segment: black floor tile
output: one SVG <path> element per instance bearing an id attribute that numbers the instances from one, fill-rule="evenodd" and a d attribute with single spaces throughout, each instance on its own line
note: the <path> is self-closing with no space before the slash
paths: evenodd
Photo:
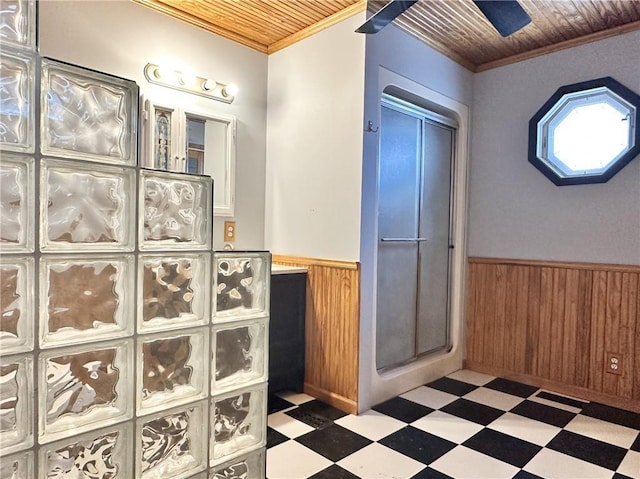
<path id="1" fill-rule="evenodd" d="M 404 422 L 409 423 L 421 418 L 434 411 L 435 410 L 414 402 L 400 397 L 396 397 L 372 408 L 374 410 Z"/>
<path id="2" fill-rule="evenodd" d="M 633 429 L 640 430 L 640 414 L 633 412 L 597 403 L 591 402 L 583 408 L 582 414 L 606 421 L 628 427 Z"/>
<path id="3" fill-rule="evenodd" d="M 307 412 L 299 408 L 296 408 L 289 411 L 286 411 L 285 414 L 312 427 L 316 429 L 320 429 L 332 425 L 333 421 L 325 417 L 319 416 L 312 413 Z"/>
<path id="4" fill-rule="evenodd" d="M 542 448 L 542 447 L 490 429 L 485 428 L 467 440 L 462 445 L 491 457 L 510 464 L 520 468 L 524 467 Z"/>
<path id="5" fill-rule="evenodd" d="M 276 395 L 269 395 L 268 400 L 268 415 L 279 411 L 293 407 L 295 404 L 288 401 Z"/>
<path id="6" fill-rule="evenodd" d="M 332 424 L 325 428 L 312 431 L 297 438 L 295 440 L 332 461 L 336 462 L 372 443 L 372 441 L 351 431 L 336 424 Z"/>
<path id="7" fill-rule="evenodd" d="M 505 413 L 505 411 L 499 410 L 488 406 L 464 399 L 459 399 L 441 408 L 441 411 L 466 419 L 485 426 L 489 424 Z"/>
<path id="8" fill-rule="evenodd" d="M 625 475 L 619 474 L 621 473 L 617 473 L 613 475 L 612 479 L 635 479 L 633 478 Z"/>
<path id="9" fill-rule="evenodd" d="M 613 471 L 617 469 L 627 453 L 626 449 L 564 430 L 563 430 L 550 441 L 546 447 L 562 453 L 606 468 Z"/>
<path id="10" fill-rule="evenodd" d="M 515 479 L 544 479 L 539 476 L 535 475 L 523 470 L 521 470 L 512 478 Z"/>
<path id="11" fill-rule="evenodd" d="M 297 408 L 303 410 L 306 412 L 320 416 L 328 419 L 334 421 L 348 414 L 336 408 L 326 404 L 318 400 L 313 400 L 302 404 Z"/>
<path id="12" fill-rule="evenodd" d="M 632 445 L 630 449 L 637 452 L 640 452 L 640 432 L 638 436 Z"/>
<path id="13" fill-rule="evenodd" d="M 537 391 L 538 388 L 502 378 L 497 378 L 484 385 L 485 387 L 520 397 L 527 398 Z"/>
<path id="14" fill-rule="evenodd" d="M 463 396 L 474 390 L 478 388 L 478 386 L 461 381 L 450 378 L 444 377 L 430 383 L 426 384 L 426 386 L 459 396 Z"/>
<path id="15" fill-rule="evenodd" d="M 313 475 L 308 479 L 359 479 L 359 477 L 355 475 L 335 464 Z"/>
<path id="16" fill-rule="evenodd" d="M 453 479 L 453 478 L 434 469 L 427 467 L 411 478 L 412 479 Z"/>
<path id="17" fill-rule="evenodd" d="M 448 452 L 456 446 L 456 444 L 425 432 L 411 426 L 408 426 L 378 441 L 380 443 L 400 453 L 413 459 L 428 465 Z"/>
<path id="18" fill-rule="evenodd" d="M 531 401 L 525 400 L 512 409 L 510 412 L 516 414 L 543 422 L 552 425 L 559 427 L 564 427 L 577 415 L 571 412 L 549 406 Z"/>
<path id="19" fill-rule="evenodd" d="M 313 400 L 302 404 L 296 408 L 285 412 L 285 414 L 317 429 L 326 427 L 332 424 L 336 420 L 348 414 L 324 403 L 318 400 Z"/>
<path id="20" fill-rule="evenodd" d="M 561 396 L 544 391 L 541 391 L 536 394 L 536 396 L 541 398 L 577 408 L 581 409 L 588 403 L 586 402 L 573 399 Z"/>
<path id="21" fill-rule="evenodd" d="M 274 429 L 270 427 L 267 427 L 267 448 L 270 448 L 287 441 L 289 438 Z"/>

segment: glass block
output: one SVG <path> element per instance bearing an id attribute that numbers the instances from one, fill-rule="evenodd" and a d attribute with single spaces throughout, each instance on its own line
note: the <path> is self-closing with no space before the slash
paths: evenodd
<path id="1" fill-rule="evenodd" d="M 33 399 L 34 392 L 33 385 L 33 366 L 32 357 L 28 355 L 21 356 L 3 357 L 0 361 L 0 449 L 4 455 L 31 447 L 33 443 L 33 426 L 34 408 Z"/>
<path id="2" fill-rule="evenodd" d="M 183 479 L 206 469 L 207 440 L 207 427 L 208 423 L 206 401 L 202 401 L 186 407 L 171 410 L 137 420 L 136 433 L 137 449 L 136 458 L 136 478 L 147 479 Z"/>
<path id="3" fill-rule="evenodd" d="M 247 320 L 238 322 L 215 325 L 212 332 L 213 369 L 211 389 L 212 394 L 218 394 L 228 389 L 266 380 L 268 364 L 267 317 L 255 320 Z"/>
<path id="4" fill-rule="evenodd" d="M 0 146 L 2 150 L 33 153 L 35 140 L 34 115 L 35 83 L 35 61 L 33 57 L 26 53 L 13 52 L 6 48 L 2 48 L 0 55 L 0 101 Z"/>
<path id="5" fill-rule="evenodd" d="M 173 329 L 208 324 L 210 313 L 210 287 L 211 281 L 210 276 L 211 260 L 210 253 L 200 253 L 171 256 L 153 255 L 140 255 L 138 265 L 138 331 L 145 332 Z"/>
<path id="6" fill-rule="evenodd" d="M 265 463 L 266 453 L 265 448 L 261 448 L 248 454 L 244 455 L 220 465 L 216 467 L 210 472 L 209 479 L 265 479 L 266 461 Z"/>
<path id="7" fill-rule="evenodd" d="M 41 353 L 39 359 L 39 443 L 46 443 L 101 427 L 131 418 L 133 414 L 133 340 L 126 340 L 72 348 L 59 349 Z"/>
<path id="8" fill-rule="evenodd" d="M 34 479 L 34 464 L 33 453 L 29 451 L 19 453 L 9 456 L 2 457 L 0 460 L 0 479 Z"/>
<path id="9" fill-rule="evenodd" d="M 0 164 L 0 252 L 33 252 L 34 220 L 34 158 L 29 158 L 3 154 Z"/>
<path id="10" fill-rule="evenodd" d="M 137 351 L 138 387 L 137 402 L 138 414 L 146 414 L 170 407 L 183 404 L 206 397 L 208 392 L 209 363 L 207 359 L 209 348 L 209 331 L 207 327 L 177 332 L 171 335 L 166 333 L 139 337 Z"/>
<path id="11" fill-rule="evenodd" d="M 263 384 L 246 388 L 214 397 L 211 401 L 212 406 L 211 413 L 211 422 L 210 459 L 212 467 L 254 449 L 264 446 L 266 442 L 266 420 L 267 412 L 266 384 Z"/>
<path id="12" fill-rule="evenodd" d="M 34 342 L 33 333 L 34 313 L 33 309 L 34 293 L 33 289 L 34 279 L 33 258 L 5 256 L 0 258 L 0 354 L 10 354 L 18 352 L 26 352 L 33 349 Z"/>
<path id="13" fill-rule="evenodd" d="M 118 256 L 43 256 L 40 261 L 40 344 L 42 348 L 124 337 L 133 334 L 134 298 L 130 293 L 134 288 L 134 255 L 120 255 Z"/>
<path id="14" fill-rule="evenodd" d="M 215 252 L 214 257 L 214 322 L 230 321 L 268 315 L 269 310 L 270 264 L 271 258 L 268 252 L 251 253 L 233 252 Z"/>
<path id="15" fill-rule="evenodd" d="M 133 444 L 132 440 L 133 426 L 131 422 L 120 425 L 76 436 L 41 447 L 39 453 L 40 472 L 39 477 L 50 479 L 61 479 L 65 478 L 82 479 L 130 479 L 133 463 Z"/>
<path id="16" fill-rule="evenodd" d="M 5 45 L 10 45 L 35 50 L 36 46 L 36 17 L 35 0 L 3 0 L 0 3 L 0 42 Z"/>
<path id="17" fill-rule="evenodd" d="M 42 163 L 40 192 L 41 196 L 40 207 L 41 216 L 40 235 L 41 250 L 46 252 L 59 251 L 130 251 L 134 250 L 135 220 L 135 169 L 98 165 L 90 166 L 84 163 L 44 159 Z"/>
<path id="18" fill-rule="evenodd" d="M 137 149 L 138 87 L 134 82 L 44 58 L 42 62 L 42 82 L 41 101 L 42 105 L 41 130 L 41 148 L 43 154 L 93 161 L 133 165 L 137 162 Z"/>
<path id="19" fill-rule="evenodd" d="M 210 177 L 171 173 L 164 173 L 152 170 L 141 170 L 139 206 L 142 211 L 139 234 L 141 250 L 182 249 L 206 250 L 211 248 L 212 202 L 212 183 Z"/>

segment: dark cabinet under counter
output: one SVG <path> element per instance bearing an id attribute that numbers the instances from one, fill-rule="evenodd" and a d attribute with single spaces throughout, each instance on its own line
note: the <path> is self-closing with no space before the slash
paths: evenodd
<path id="1" fill-rule="evenodd" d="M 307 272 L 301 268 L 285 269 L 274 265 L 271 278 L 270 316 L 269 339 L 269 393 L 288 390 L 302 393 L 304 384 L 305 358 L 305 320 Z"/>

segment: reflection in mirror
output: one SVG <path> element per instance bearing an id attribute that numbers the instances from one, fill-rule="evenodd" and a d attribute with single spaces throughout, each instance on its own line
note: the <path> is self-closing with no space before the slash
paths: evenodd
<path id="1" fill-rule="evenodd" d="M 187 143 L 186 172 L 194 174 L 203 174 L 204 169 L 205 147 L 205 120 L 197 118 L 190 118 L 187 114 Z"/>
<path id="2" fill-rule="evenodd" d="M 214 179 L 214 204 L 217 215 L 221 213 L 220 209 L 225 208 L 229 211 L 228 215 L 231 216 L 233 204 L 232 198 L 233 172 L 231 142 L 233 131 L 233 126 L 229 119 L 223 118 L 218 119 L 186 113 L 187 131 L 187 148 L 186 172 L 209 175 Z"/>
<path id="3" fill-rule="evenodd" d="M 147 114 L 151 120 L 147 127 L 147 152 L 143 166 L 161 170 L 209 175 L 214 179 L 214 215 L 219 216 L 233 216 L 234 202 L 235 158 L 235 135 L 236 121 L 235 117 L 175 109 L 169 106 L 162 106 L 148 101 L 146 104 Z"/>
<path id="4" fill-rule="evenodd" d="M 156 108 L 155 111 L 154 153 L 154 165 L 156 169 L 168 170 L 171 159 L 171 136 L 172 132 L 171 117 L 172 111 L 160 108 Z"/>

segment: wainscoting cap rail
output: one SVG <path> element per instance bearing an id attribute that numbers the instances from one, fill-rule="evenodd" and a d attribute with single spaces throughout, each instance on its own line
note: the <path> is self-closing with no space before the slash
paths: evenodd
<path id="1" fill-rule="evenodd" d="M 284 264 L 291 264 L 307 266 L 323 266 L 330 267 L 353 270 L 359 270 L 360 264 L 359 262 L 339 260 L 324 259 L 304 257 L 281 255 L 273 254 L 272 259 L 273 263 Z"/>
<path id="2" fill-rule="evenodd" d="M 603 263 L 570 262 L 560 261 L 539 260 L 529 259 L 511 259 L 483 257 L 469 257 L 467 262 L 477 264 L 497 264 L 523 266 L 532 266 L 558 268 L 603 271 L 625 272 L 632 273 L 640 273 L 640 265 L 611 264 Z"/>

